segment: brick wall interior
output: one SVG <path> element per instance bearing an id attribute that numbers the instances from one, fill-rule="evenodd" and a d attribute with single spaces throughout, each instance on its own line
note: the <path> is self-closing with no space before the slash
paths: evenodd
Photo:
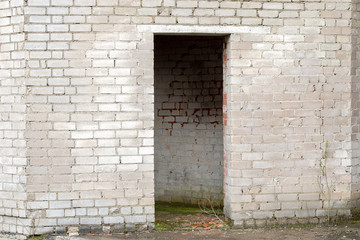
<path id="1" fill-rule="evenodd" d="M 222 59 L 222 47 L 223 41 L 222 37 L 186 36 L 155 36 L 155 186 L 155 192 L 156 200 L 161 201 L 191 203 L 196 204 L 202 199 L 210 198 L 219 201 L 223 198 L 222 189 L 222 153 L 223 149 L 222 136 L 222 88 L 223 82 Z"/>

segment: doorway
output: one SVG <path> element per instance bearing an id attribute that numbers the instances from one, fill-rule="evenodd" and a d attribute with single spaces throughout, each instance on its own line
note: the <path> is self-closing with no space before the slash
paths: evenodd
<path id="1" fill-rule="evenodd" d="M 162 202 L 198 205 L 210 201 L 217 204 L 222 205 L 224 196 L 223 191 L 223 63 L 223 46 L 225 36 L 201 36 L 155 35 L 154 40 L 155 128 L 155 201 Z"/>

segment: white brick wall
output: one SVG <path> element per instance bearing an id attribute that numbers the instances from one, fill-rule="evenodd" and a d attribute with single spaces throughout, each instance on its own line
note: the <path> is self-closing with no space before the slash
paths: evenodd
<path id="1" fill-rule="evenodd" d="M 359 89 L 359 83 L 358 85 L 360 61 L 359 56 L 359 43 L 360 39 L 358 36 L 360 24 L 360 18 L 356 11 L 352 14 L 353 20 L 351 23 L 353 27 L 354 35 L 352 42 L 353 55 L 352 62 L 352 69 L 351 88 L 353 93 L 356 93 L 351 95 L 352 116 L 351 125 L 353 129 L 352 133 L 351 154 L 343 158 L 339 157 L 341 160 L 341 166 L 346 167 L 351 166 L 351 195 L 350 197 L 353 201 L 351 206 L 359 210 L 360 206 L 358 199 L 360 198 L 360 189 L 359 185 L 360 181 L 360 177 L 359 144 L 359 120 L 360 120 L 358 111 L 359 97 L 357 93 Z M 360 8 L 360 4 L 358 3 L 353 6 L 353 8 L 359 10 Z M 339 61 L 349 63 L 348 60 L 341 58 Z M 343 176 L 347 181 L 349 181 L 349 177 Z M 349 197 L 349 193 L 343 193 L 348 197 Z M 344 184 L 343 187 L 347 187 Z"/>
<path id="2" fill-rule="evenodd" d="M 348 43 L 337 42 L 333 36 L 333 44 L 327 31 L 320 32 L 318 25 L 324 21 L 312 17 L 296 22 L 286 22 L 285 25 L 292 25 L 291 29 L 286 26 L 274 29 L 276 34 L 290 33 L 282 38 L 278 37 L 241 35 L 230 37 L 229 63 L 232 73 L 243 73 L 239 80 L 242 84 L 236 87 L 227 97 L 231 99 L 229 111 L 231 115 L 229 139 L 239 148 L 233 148 L 229 154 L 229 162 L 241 160 L 230 168 L 231 174 L 228 181 L 229 214 L 235 216 L 235 224 L 266 224 L 264 221 L 246 221 L 247 218 L 261 219 L 275 217 L 295 216 L 299 218 L 321 216 L 315 212 L 320 208 L 326 208 L 327 195 L 322 193 L 322 187 L 317 183 L 319 176 L 319 163 L 323 155 L 325 146 L 324 141 L 329 141 L 328 176 L 335 189 L 331 197 L 334 202 L 331 207 L 336 209 L 345 207 L 341 202 L 344 197 L 341 189 L 350 182 L 344 179 L 346 166 L 342 165 L 340 159 L 348 158 L 350 132 L 348 126 L 350 102 L 349 65 L 345 62 L 337 61 L 337 64 L 328 64 L 330 58 L 336 59 L 335 55 L 329 55 L 329 51 L 335 51 L 339 54 L 349 57 Z M 279 7 L 281 3 L 268 3 L 274 10 L 268 11 L 263 9 L 258 13 L 264 17 L 263 23 L 270 24 L 265 18 L 278 15 L 275 6 Z M 344 111 L 331 109 L 330 96 L 344 107 Z M 248 200 L 240 197 L 245 194 L 252 194 L 254 205 L 247 205 Z M 299 208 L 299 201 L 305 212 L 293 211 Z M 316 6 L 305 2 L 304 8 Z M 239 60 L 242 56 L 247 58 L 240 65 Z M 289 181 L 289 176 L 297 176 L 293 181 Z M 295 194 L 288 199 L 284 198 L 287 194 Z M 309 182 L 305 182 L 310 176 L 315 177 Z M 243 215 L 244 211 L 248 214 L 258 209 L 248 216 Z M 293 212 L 287 210 L 292 205 Z M 242 191 L 237 193 L 239 185 Z M 343 32 L 348 31 L 344 26 Z M 246 42 L 238 43 L 242 39 Z M 313 45 L 314 40 L 319 43 Z M 342 178 L 344 182 L 336 180 Z M 261 55 L 256 51 L 262 51 Z M 243 147 L 250 144 L 248 148 Z M 313 91 L 309 91 L 312 86 Z"/>
<path id="3" fill-rule="evenodd" d="M 348 0 L 309 1 L 293 3 L 281 1 L 208 1 L 136 0 L 116 1 L 110 0 L 38 1 L 34 0 L 22 1 L 0 0 L 0 140 L 0 204 L 0 231 L 30 234 L 31 219 L 38 215 L 44 216 L 38 227 L 38 232 L 46 232 L 72 225 L 84 224 L 113 225 L 117 228 L 147 224 L 151 229 L 154 219 L 154 144 L 153 133 L 154 126 L 153 31 L 160 33 L 228 33 L 224 66 L 224 170 L 225 211 L 236 225 L 273 224 L 273 218 L 311 218 L 310 222 L 316 222 L 328 211 L 327 197 L 316 184 L 321 175 L 319 164 L 328 140 L 328 176 L 334 187 L 332 198 L 332 214 L 349 215 L 349 203 L 357 204 L 359 198 L 358 117 L 358 65 L 357 36 L 358 26 L 357 5 Z M 81 200 L 93 201 L 95 205 L 74 207 Z"/>
<path id="4" fill-rule="evenodd" d="M 31 54 L 29 63 L 33 63 L 28 73 L 35 79 L 28 81 L 29 92 L 26 102 L 39 106 L 28 110 L 28 124 L 33 126 L 29 140 L 34 137 L 41 140 L 41 144 L 29 144 L 28 155 L 32 164 L 28 168 L 29 177 L 28 192 L 33 198 L 29 199 L 29 204 L 38 202 L 37 195 L 42 192 L 49 192 L 58 196 L 49 202 L 45 201 L 35 209 L 42 209 L 46 218 L 55 220 L 58 226 L 80 224 L 109 224 L 144 223 L 144 219 L 152 219 L 155 211 L 133 211 L 134 219 L 124 220 L 120 212 L 120 208 L 135 204 L 142 208 L 153 209 L 152 192 L 146 189 L 153 189 L 151 173 L 153 169 L 146 166 L 152 163 L 153 147 L 147 144 L 147 139 L 152 139 L 152 135 L 144 135 L 143 132 L 151 130 L 153 125 L 152 120 L 142 114 L 145 109 L 151 109 L 153 96 L 142 98 L 148 94 L 147 85 L 151 86 L 151 82 L 140 85 L 142 72 L 152 70 L 153 61 L 149 59 L 141 60 L 136 58 L 127 60 L 136 44 L 141 45 L 141 41 L 152 42 L 152 34 L 139 35 L 130 25 L 108 24 L 111 7 L 116 4 L 108 1 L 98 2 L 93 15 L 88 6 L 93 6 L 95 2 L 70 1 L 66 2 L 50 2 L 51 6 L 45 9 L 48 15 L 44 16 L 35 2 L 30 2 L 25 10 L 31 14 L 26 29 L 31 40 L 27 42 L 25 48 Z M 151 53 L 151 49 L 143 49 L 141 55 Z M 149 184 L 145 187 L 141 187 L 144 180 Z M 120 32 L 116 34 L 105 33 L 116 31 Z M 132 173 L 126 174 L 129 167 Z M 38 37 L 40 33 L 44 33 L 43 37 Z M 124 198 L 130 200 L 122 202 Z"/>
<path id="5" fill-rule="evenodd" d="M 24 85 L 25 69 L 25 55 L 23 49 L 23 43 L 25 36 L 22 31 L 24 19 L 23 12 L 23 3 L 20 1 L 5 1 L 0 1 L 0 103 L 0 170 L 0 232 L 25 233 L 26 221 L 21 222 L 17 220 L 26 217 L 26 185 L 25 168 L 27 163 L 26 156 L 25 127 L 26 129 L 25 118 L 26 107 L 21 96 L 26 95 L 26 89 Z"/>

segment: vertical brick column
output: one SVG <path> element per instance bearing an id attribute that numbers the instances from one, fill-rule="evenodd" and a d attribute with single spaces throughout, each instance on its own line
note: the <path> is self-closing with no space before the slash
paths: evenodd
<path id="1" fill-rule="evenodd" d="M 26 72 L 24 46 L 25 36 L 23 31 L 24 23 L 24 10 L 23 1 L 13 0 L 0 1 L 0 103 L 0 203 L 0 232 L 22 233 L 26 234 L 28 230 L 26 227 L 29 223 L 26 218 L 26 181 L 25 170 L 27 165 L 26 152 L 25 129 L 26 129 L 25 118 L 26 107 L 23 96 L 27 93 L 24 85 Z"/>
<path id="2" fill-rule="evenodd" d="M 351 148 L 352 152 L 351 159 L 351 192 L 352 208 L 354 212 L 360 212 L 360 201 L 359 203 L 360 195 L 360 146 L 359 142 L 360 138 L 360 98 L 359 96 L 360 86 L 359 82 L 360 78 L 360 50 L 359 46 L 360 42 L 359 34 L 360 30 L 360 16 L 359 14 L 360 4 L 358 1 L 354 1 L 353 7 L 352 20 L 352 40 L 351 79 L 351 95 L 352 117 L 351 122 L 352 132 L 351 141 L 352 139 Z"/>

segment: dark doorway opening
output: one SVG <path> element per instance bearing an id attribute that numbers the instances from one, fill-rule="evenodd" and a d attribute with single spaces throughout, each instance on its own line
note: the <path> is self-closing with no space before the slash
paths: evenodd
<path id="1" fill-rule="evenodd" d="M 224 36 L 176 36 L 154 35 L 155 120 L 155 201 L 162 202 L 198 205 L 209 203 L 219 205 L 223 205 L 223 116 L 222 112 L 223 104 L 223 52 Z"/>

